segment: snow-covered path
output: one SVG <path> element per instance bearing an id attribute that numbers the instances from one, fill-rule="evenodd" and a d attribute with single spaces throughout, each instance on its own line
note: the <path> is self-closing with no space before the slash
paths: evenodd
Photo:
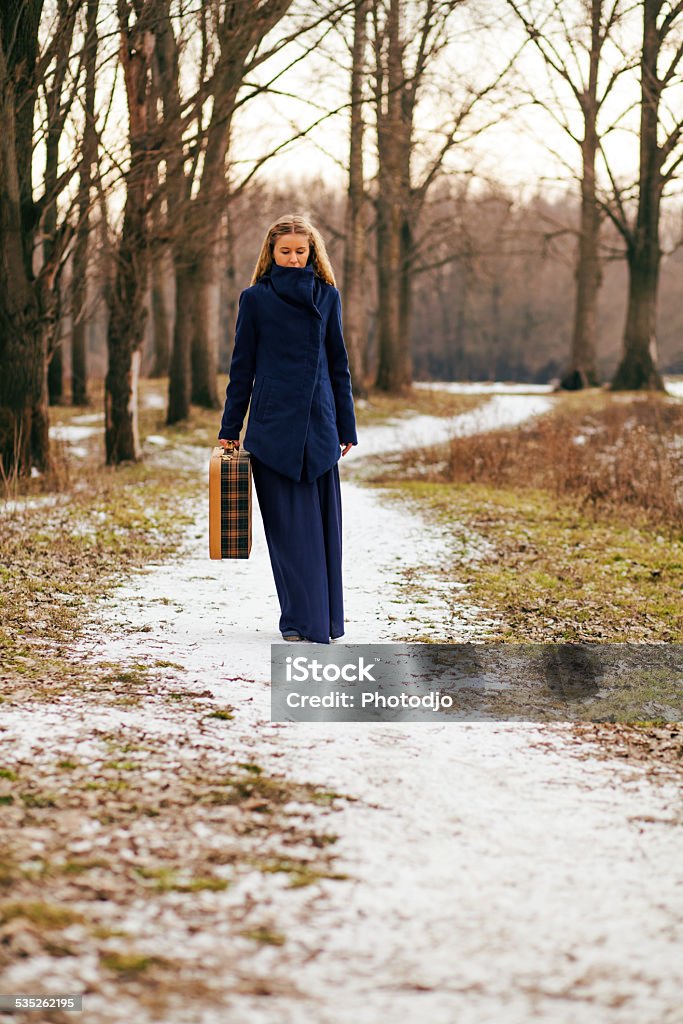
<path id="1" fill-rule="evenodd" d="M 531 416 L 545 412 L 551 408 L 552 398 L 544 394 L 527 394 L 519 395 L 508 391 L 491 395 L 486 402 L 471 411 L 450 417 L 437 418 L 430 415 L 414 415 L 390 421 L 363 432 L 359 454 L 361 460 L 364 455 L 396 450 L 409 444 L 413 448 L 424 445 L 432 445 L 442 443 L 452 437 L 471 435 L 478 432 L 504 427 L 513 427 Z"/>
<path id="2" fill-rule="evenodd" d="M 292 942 L 263 951 L 262 971 L 293 980 L 299 995 L 257 996 L 226 991 L 224 1010 L 203 1014 L 189 1006 L 164 1024 L 353 1024 L 529 1024 L 682 1024 L 683 852 L 680 790 L 619 761 L 574 758 L 562 727 L 512 724 L 275 724 L 270 722 L 270 644 L 279 642 L 278 611 L 258 506 L 255 501 L 253 556 L 246 562 L 209 562 L 204 485 L 198 487 L 196 521 L 188 531 L 188 554 L 177 562 L 155 566 L 102 603 L 83 644 L 91 656 L 134 661 L 164 658 L 184 666 L 186 686 L 211 691 L 236 709 L 228 734 L 232 754 L 243 749 L 268 769 L 357 798 L 333 814 L 335 868 L 349 876 L 349 881 L 324 881 L 302 892 L 269 891 L 270 910 Z M 354 482 L 352 458 L 362 461 L 361 445 L 341 465 L 345 535 L 344 565 L 347 632 L 343 642 L 388 642 L 431 629 L 435 640 L 482 639 L 486 615 L 468 606 L 461 584 L 437 573 L 447 558 L 450 539 L 398 504 L 382 502 L 382 492 Z M 418 621 L 400 598 L 406 568 L 432 575 L 437 598 L 419 608 Z M 58 741 L 65 719 L 47 715 L 32 724 Z M 365 438 L 367 451 L 381 451 L 385 437 L 379 436 Z M 524 402 L 549 400 L 520 396 L 512 420 L 519 423 Z M 123 721 L 143 721 L 144 711 L 118 713 Z M 470 537 L 472 558 L 486 541 Z"/>

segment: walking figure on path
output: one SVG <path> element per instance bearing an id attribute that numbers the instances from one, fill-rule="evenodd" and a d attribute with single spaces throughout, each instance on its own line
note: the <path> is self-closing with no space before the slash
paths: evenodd
<path id="1" fill-rule="evenodd" d="M 240 294 L 234 346 L 219 439 L 224 448 L 230 440 L 237 445 L 250 399 L 251 404 L 244 444 L 250 455 L 254 482 L 262 516 L 281 613 L 279 628 L 284 639 L 327 643 L 344 635 L 342 567 L 342 511 L 338 460 L 358 443 L 348 359 L 342 331 L 341 299 L 323 240 L 316 228 L 302 216 L 292 215 L 278 219 L 268 230 L 249 286 Z"/>

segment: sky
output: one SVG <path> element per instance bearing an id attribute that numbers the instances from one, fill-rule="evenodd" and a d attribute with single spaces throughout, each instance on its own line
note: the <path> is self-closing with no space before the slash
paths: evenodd
<path id="1" fill-rule="evenodd" d="M 437 146 L 470 93 L 492 83 L 517 53 L 517 64 L 488 99 L 479 102 L 443 166 L 453 176 L 474 171 L 479 181 L 497 179 L 522 199 L 540 190 L 549 195 L 577 187 L 572 180 L 579 170 L 579 148 L 539 105 L 530 105 L 529 96 L 553 102 L 553 83 L 533 46 L 522 47 L 524 33 L 505 0 L 489 0 L 485 6 L 467 3 L 452 14 L 439 56 L 430 67 L 417 112 L 413 174 L 418 181 Z M 238 99 L 244 100 L 254 88 L 274 79 L 273 90 L 243 101 L 235 115 L 231 144 L 233 185 L 242 180 L 260 156 L 282 146 L 258 171 L 258 180 L 305 179 L 320 175 L 342 189 L 347 186 L 348 109 L 328 115 L 349 102 L 351 22 L 348 16 L 339 27 L 300 32 L 293 42 L 253 72 Z M 118 44 L 113 0 L 102 0 L 101 63 L 98 74 L 98 107 L 101 125 L 108 111 L 102 137 L 109 180 L 118 182 L 127 163 L 127 112 L 122 72 L 117 69 L 116 51 Z M 637 167 L 638 81 L 633 74 L 620 78 L 604 111 L 604 126 L 626 113 L 617 129 L 611 131 L 606 144 L 614 172 L 624 180 L 634 180 Z M 263 50 L 282 39 L 295 28 L 310 22 L 322 5 L 315 0 L 295 0 L 289 14 L 262 43 Z M 605 75 L 627 54 L 636 52 L 641 25 L 637 11 L 617 34 L 622 53 L 607 45 Z M 196 39 L 189 38 L 182 59 L 182 84 L 186 96 L 193 92 L 198 64 Z M 423 0 L 405 0 L 404 13 L 408 41 L 407 62 L 411 64 Z M 576 100 L 555 78 L 556 100 L 575 133 L 581 130 Z M 372 103 L 366 103 L 366 175 L 369 180 L 376 168 Z M 74 106 L 62 155 L 62 167 L 68 165 L 82 117 L 78 101 Z M 307 137 L 286 145 L 287 139 L 320 118 L 324 118 Z M 547 18 L 552 0 L 523 0 Z M 581 6 L 579 0 L 566 0 L 562 5 L 563 16 L 569 19 Z M 39 188 L 44 152 L 40 143 L 36 151 L 36 181 Z M 551 22 L 549 32 L 563 56 L 570 57 L 557 35 L 558 25 Z M 111 212 L 120 211 L 121 193 L 111 195 Z M 50 3 L 44 21 L 44 38 L 48 36 Z M 680 85 L 675 101 L 683 102 Z"/>
<path id="2" fill-rule="evenodd" d="M 566 183 L 579 169 L 579 148 L 541 107 L 529 105 L 528 91 L 552 103 L 551 86 L 543 64 L 533 47 L 521 48 L 525 35 L 502 0 L 489 0 L 487 25 L 473 25 L 469 7 L 450 20 L 447 43 L 431 68 L 418 113 L 415 135 L 418 142 L 414 163 L 416 176 L 466 100 L 470 88 L 479 89 L 496 80 L 513 56 L 519 52 L 517 69 L 504 79 L 496 96 L 479 103 L 458 144 L 448 156 L 446 166 L 455 173 L 474 168 L 484 177 L 495 177 L 520 194 L 532 192 L 541 184 L 545 191 L 556 188 L 558 176 Z M 300 127 L 313 122 L 322 110 L 333 110 L 348 100 L 350 56 L 340 32 L 333 32 L 298 68 L 284 74 L 277 85 L 287 96 L 266 95 L 250 100 L 236 118 L 233 152 L 247 167 L 257 145 L 263 152 L 289 135 L 292 123 Z M 275 179 L 281 173 L 296 175 L 318 172 L 345 185 L 348 144 L 348 111 L 344 111 L 319 125 L 309 139 L 296 142 L 265 167 L 264 174 Z M 637 111 L 632 111 L 623 122 L 624 128 L 612 132 L 608 142 L 611 165 L 626 178 L 633 177 L 638 162 Z M 623 79 L 614 90 L 612 102 L 605 107 L 605 125 L 638 100 L 637 82 L 632 77 Z M 575 134 L 582 127 L 575 101 L 566 87 L 558 85 L 558 98 Z M 369 126 L 367 136 L 367 175 L 373 174 L 376 167 L 371 105 L 364 106 Z M 280 57 L 263 66 L 258 76 L 262 82 L 285 64 Z M 414 21 L 424 4 L 416 1 L 407 3 L 407 15 Z M 622 32 L 622 42 L 636 48 L 637 31 Z M 467 136 L 483 124 L 489 125 L 481 135 L 468 141 Z M 605 48 L 608 61 L 617 60 L 616 49 Z M 301 50 L 306 42 L 301 38 L 296 47 Z M 299 8 L 312 6 L 304 2 Z"/>

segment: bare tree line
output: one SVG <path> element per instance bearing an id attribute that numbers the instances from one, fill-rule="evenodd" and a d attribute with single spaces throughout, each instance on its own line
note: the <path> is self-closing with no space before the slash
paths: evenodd
<path id="1" fill-rule="evenodd" d="M 580 197 L 570 192 L 548 199 L 540 193 L 522 202 L 513 190 L 493 181 L 484 188 L 472 188 L 469 181 L 445 176 L 436 183 L 422 212 L 420 234 L 431 241 L 422 254 L 413 302 L 410 347 L 414 379 L 513 380 L 542 382 L 562 378 L 571 349 L 575 300 L 576 232 L 565 227 L 580 222 Z M 224 280 L 224 326 L 219 349 L 219 369 L 228 372 L 234 321 L 227 299 L 252 272 L 251 256 L 262 240 L 262 224 L 293 207 L 301 191 L 294 177 L 280 183 L 266 183 L 256 196 L 244 193 L 231 204 L 232 215 L 243 227 L 241 252 L 235 255 L 236 277 Z M 602 295 L 597 317 L 598 347 L 595 370 L 600 381 L 611 380 L 620 360 L 628 276 L 626 261 L 613 255 L 620 243 L 619 234 L 609 221 L 601 227 Z M 683 373 L 683 347 L 680 343 L 683 315 L 679 301 L 683 248 L 665 260 L 660 291 L 658 336 L 661 366 L 669 373 Z M 346 249 L 347 192 L 320 176 L 308 181 L 309 212 L 314 221 L 325 223 L 333 266 L 342 266 Z M 363 257 L 364 279 L 362 287 L 365 330 L 363 381 L 374 383 L 379 363 L 375 233 L 371 211 L 366 220 Z M 674 210 L 664 220 L 664 236 L 675 238 L 681 226 Z M 154 364 L 153 338 L 146 342 L 145 365 Z M 345 314 L 349 304 L 342 284 Z"/>
<path id="2" fill-rule="evenodd" d="M 50 469 L 48 401 L 63 402 L 62 328 L 68 311 L 73 403 L 88 402 L 87 335 L 94 291 L 101 291 L 107 306 L 106 453 L 108 463 L 140 459 L 136 390 L 145 336 L 154 336 L 154 374 L 169 375 L 168 423 L 186 419 L 193 404 L 218 409 L 216 382 L 220 340 L 238 291 L 235 211 L 251 207 L 262 233 L 259 172 L 291 139 L 258 156 L 244 174 L 232 157 L 236 114 L 309 55 L 341 37 L 348 57 L 346 94 L 335 110 L 319 113 L 296 135 L 314 138 L 319 122 L 342 111 L 347 118 L 347 190 L 338 216 L 319 208 L 319 220 L 336 220 L 343 274 L 344 317 L 355 391 L 361 394 L 369 384 L 394 392 L 411 385 L 417 346 L 413 319 L 422 282 L 434 282 L 443 339 L 464 350 L 468 310 L 495 265 L 490 286 L 490 351 L 505 348 L 504 275 L 505 245 L 482 261 L 478 241 L 458 231 L 458 207 L 471 214 L 476 192 L 450 185 L 449 155 L 465 148 L 506 110 L 520 50 L 538 52 L 549 77 L 567 88 L 554 99 L 529 95 L 564 127 L 581 153 L 572 340 L 562 380 L 567 387 L 597 384 L 598 293 L 603 275 L 605 219 L 622 240 L 629 276 L 624 348 L 614 387 L 661 388 L 654 330 L 662 250 L 660 228 L 662 203 L 683 162 L 682 119 L 667 98 L 681 86 L 683 3 L 651 0 L 626 6 L 619 0 L 504 0 L 521 39 L 477 82 L 439 80 L 441 58 L 452 45 L 454 19 L 469 16 L 471 0 L 263 0 L 199 0 L 191 9 L 173 0 L 9 0 L 0 9 L 0 454 L 4 474 Z M 605 139 L 620 116 L 611 102 L 622 80 L 635 78 L 639 88 L 638 182 L 625 183 L 609 163 Z M 449 114 L 417 162 L 416 135 L 423 95 L 436 84 L 450 100 Z M 105 127 L 116 101 L 110 72 L 115 60 L 125 88 L 126 132 L 124 159 L 108 150 Z M 518 237 L 520 221 L 505 197 L 496 210 Z M 39 138 L 46 152 L 41 183 L 35 181 L 34 148 Z M 120 228 L 112 231 L 112 204 L 122 199 Z M 581 116 L 580 131 L 565 113 L 572 102 Z M 458 268 L 457 289 L 447 285 L 450 268 Z M 641 19 L 640 45 L 633 45 L 635 19 Z M 375 155 L 376 170 L 368 175 L 367 154 Z"/>
<path id="3" fill-rule="evenodd" d="M 661 203 L 666 187 L 674 180 L 683 161 L 683 104 L 680 90 L 683 79 L 683 4 L 674 0 L 645 0 L 636 6 L 624 0 L 582 0 L 577 5 L 556 0 L 541 5 L 531 0 L 506 0 L 543 60 L 549 75 L 568 85 L 569 95 L 581 115 L 581 132 L 571 129 L 565 103 L 542 104 L 581 150 L 580 194 L 581 209 L 576 270 L 576 299 L 571 356 L 563 381 L 568 388 L 596 384 L 596 310 L 601 279 L 600 236 L 602 219 L 609 218 L 623 239 L 629 274 L 623 356 L 611 384 L 615 388 L 663 387 L 657 364 L 655 323 L 661 258 L 660 227 Z M 638 134 L 639 154 L 637 183 L 624 182 L 611 165 L 604 142 L 625 114 L 617 107 L 610 117 L 603 116 L 609 99 L 622 78 L 637 72 L 640 119 Z M 634 8 L 642 22 L 638 48 L 633 46 L 624 28 L 632 28 Z M 610 186 L 600 188 L 595 172 L 599 162 Z M 605 52 L 610 45 L 614 53 L 605 68 Z M 532 102 L 544 103 L 535 95 Z"/>

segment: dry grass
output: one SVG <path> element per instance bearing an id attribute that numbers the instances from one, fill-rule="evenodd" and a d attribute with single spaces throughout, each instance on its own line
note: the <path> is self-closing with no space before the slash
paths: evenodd
<path id="1" fill-rule="evenodd" d="M 453 594 L 453 626 L 444 621 L 441 634 L 443 641 L 462 641 L 459 619 L 462 598 L 487 612 L 478 634 L 485 640 L 509 642 L 597 642 L 601 643 L 678 642 L 683 634 L 682 572 L 683 568 L 683 538 L 664 528 L 656 528 L 644 513 L 633 512 L 630 519 L 619 512 L 580 510 L 572 498 L 559 499 L 541 489 L 502 487 L 484 484 L 453 484 L 403 480 L 399 489 L 385 492 L 441 523 L 450 542 L 449 560 L 444 560 L 445 574 L 459 584 Z M 433 642 L 428 635 L 413 634 L 401 640 Z M 428 594 L 430 583 L 417 580 Z M 487 541 L 482 550 L 477 539 Z"/>
<path id="2" fill-rule="evenodd" d="M 489 398 L 484 394 L 463 394 L 424 388 L 413 388 L 407 390 L 404 395 L 391 395 L 373 388 L 366 399 L 355 399 L 356 420 L 359 430 L 365 427 L 384 422 L 388 419 L 402 417 L 410 413 L 449 417 L 467 412 L 485 403 Z"/>
<path id="3" fill-rule="evenodd" d="M 679 530 L 683 522 L 683 402 L 662 395 L 620 396 L 593 393 L 581 396 L 561 396 L 552 412 L 513 429 L 497 430 L 469 437 L 456 438 L 445 445 L 423 452 L 420 479 L 434 482 L 471 483 L 547 491 L 554 496 L 578 499 L 581 507 L 617 511 L 625 515 L 645 513 L 650 521 Z M 410 476 L 408 463 L 400 469 Z M 396 479 L 396 469 L 392 465 L 391 477 Z M 377 479 L 388 480 L 386 472 Z"/>

